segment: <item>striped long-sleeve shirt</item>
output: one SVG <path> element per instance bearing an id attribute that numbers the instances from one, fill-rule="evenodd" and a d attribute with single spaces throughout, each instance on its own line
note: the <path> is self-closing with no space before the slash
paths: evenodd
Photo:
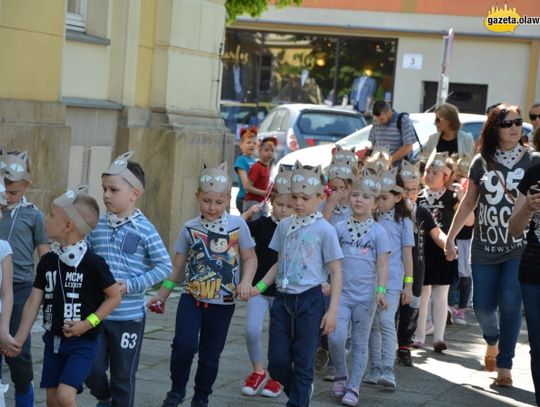
<path id="1" fill-rule="evenodd" d="M 172 270 L 172 264 L 168 253 L 155 227 L 139 210 L 133 220 L 115 228 L 108 225 L 106 216 L 101 217 L 97 226 L 87 237 L 87 242 L 90 248 L 97 254 L 103 257 L 109 266 L 111 272 L 117 281 L 124 280 L 127 285 L 127 292 L 123 297 L 120 304 L 107 319 L 119 321 L 141 319 L 145 314 L 145 290 L 169 276 Z"/>

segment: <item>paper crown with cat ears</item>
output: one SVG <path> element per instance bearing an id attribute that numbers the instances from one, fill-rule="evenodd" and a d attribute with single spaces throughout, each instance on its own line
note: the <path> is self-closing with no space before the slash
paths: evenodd
<path id="1" fill-rule="evenodd" d="M 468 154 L 459 154 L 457 158 L 457 171 L 463 174 L 464 174 L 468 175 L 469 171 L 472 161 L 472 156 Z"/>
<path id="2" fill-rule="evenodd" d="M 448 152 L 440 152 L 440 153 L 434 150 L 430 155 L 428 160 L 426 164 L 426 171 L 428 168 L 432 168 L 438 171 L 441 171 L 447 175 L 451 175 L 452 169 L 446 165 L 446 161 L 449 157 Z"/>
<path id="3" fill-rule="evenodd" d="M 10 181 L 15 182 L 23 180 L 30 182 L 32 178 L 28 170 L 28 153 L 25 151 L 16 154 L 7 152 L 2 148 L 0 148 L 0 176 L 6 178 Z"/>
<path id="4" fill-rule="evenodd" d="M 391 155 L 387 147 L 378 147 L 376 146 L 373 150 L 372 154 L 366 159 L 365 163 L 364 168 L 376 173 L 380 173 L 381 171 L 388 170 L 391 166 Z"/>
<path id="5" fill-rule="evenodd" d="M 88 186 L 84 185 L 81 185 L 72 190 L 69 190 L 65 193 L 54 200 L 53 204 L 62 209 L 70 220 L 73 222 L 81 234 L 85 235 L 92 231 L 93 228 L 86 222 L 75 206 L 74 203 L 78 196 L 81 195 L 86 194 Z"/>
<path id="6" fill-rule="evenodd" d="M 375 197 L 379 197 L 381 190 L 381 181 L 379 177 L 373 174 L 369 171 L 364 169 L 361 175 L 354 178 L 353 183 L 351 189 L 353 191 L 360 191 L 366 194 L 371 195 Z"/>
<path id="7" fill-rule="evenodd" d="M 4 182 L 4 179 L 1 175 L 0 178 L 0 205 L 2 206 L 6 206 L 7 204 L 7 193 Z"/>
<path id="8" fill-rule="evenodd" d="M 381 191 L 388 192 L 392 192 L 401 193 L 404 189 L 397 184 L 396 180 L 398 168 L 395 167 L 389 170 L 383 171 L 379 174 L 381 181 Z"/>
<path id="9" fill-rule="evenodd" d="M 133 151 L 129 151 L 120 155 L 113 161 L 109 167 L 102 175 L 120 175 L 133 187 L 140 190 L 141 193 L 144 192 L 144 187 L 140 180 L 129 170 L 128 165 L 128 161 L 133 155 Z"/>
<path id="10" fill-rule="evenodd" d="M 227 173 L 227 165 L 225 161 L 216 168 L 212 168 L 205 160 L 202 160 L 198 186 L 200 191 L 205 192 L 211 192 L 220 193 L 229 192 L 232 186 L 232 182 Z"/>
<path id="11" fill-rule="evenodd" d="M 332 159 L 336 161 L 341 161 L 339 162 L 350 160 L 355 163 L 357 162 L 357 157 L 355 153 L 355 147 L 349 150 L 350 149 L 345 149 L 340 145 L 336 145 L 335 151 L 333 153 Z"/>
<path id="12" fill-rule="evenodd" d="M 288 169 L 285 166 L 281 165 L 279 167 L 278 173 L 274 181 L 273 190 L 279 195 L 286 194 L 290 194 L 291 190 L 291 181 L 292 171 Z"/>
<path id="13" fill-rule="evenodd" d="M 357 160 L 353 161 L 349 158 L 344 161 L 337 161 L 334 159 L 332 160 L 330 165 L 327 170 L 329 179 L 339 178 L 342 179 L 352 179 L 354 176 L 354 169 L 357 165 L 356 161 Z"/>
<path id="14" fill-rule="evenodd" d="M 401 164 L 399 173 L 404 182 L 412 181 L 416 182 L 420 182 L 421 176 L 420 171 L 417 165 L 411 163 L 403 158 Z"/>
<path id="15" fill-rule="evenodd" d="M 315 195 L 323 192 L 324 188 L 321 178 L 322 171 L 320 165 L 310 169 L 305 167 L 297 160 L 293 166 L 293 170 L 291 176 L 291 193 L 303 193 L 307 195 Z"/>

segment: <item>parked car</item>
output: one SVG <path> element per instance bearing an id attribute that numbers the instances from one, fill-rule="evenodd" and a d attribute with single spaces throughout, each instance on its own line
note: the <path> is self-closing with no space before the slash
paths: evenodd
<path id="1" fill-rule="evenodd" d="M 220 101 L 220 114 L 230 132 L 235 135 L 238 144 L 239 140 L 239 134 L 241 128 L 255 125 L 258 128 L 271 109 L 271 105 L 268 103 L 257 103 L 241 102 L 226 100 Z"/>
<path id="2" fill-rule="evenodd" d="M 369 125 L 332 144 L 322 145 L 306 148 L 293 152 L 283 157 L 278 163 L 291 166 L 298 160 L 304 165 L 321 165 L 325 170 L 329 165 L 331 160 L 333 148 L 338 145 L 346 149 L 350 149 L 356 147 L 356 152 L 372 145 L 367 139 L 373 125 Z M 425 145 L 430 135 L 436 132 L 436 128 L 434 123 L 435 113 L 412 113 L 410 117 L 419 139 L 422 145 Z M 477 141 L 487 116 L 474 114 L 460 113 L 459 118 L 462 125 L 462 129 L 472 135 L 475 141 Z M 529 135 L 532 130 L 532 125 L 524 122 L 523 127 L 524 134 Z M 413 156 L 416 156 L 420 151 L 420 146 L 418 142 L 413 145 Z M 277 165 L 272 174 L 273 176 L 277 171 Z"/>
<path id="3" fill-rule="evenodd" d="M 366 126 L 366 122 L 363 116 L 358 112 L 350 109 L 309 104 L 284 104 L 273 109 L 261 124 L 258 135 L 260 139 L 270 136 L 274 136 L 278 138 L 277 159 L 288 153 L 302 148 L 324 144 L 332 144 L 346 136 Z"/>

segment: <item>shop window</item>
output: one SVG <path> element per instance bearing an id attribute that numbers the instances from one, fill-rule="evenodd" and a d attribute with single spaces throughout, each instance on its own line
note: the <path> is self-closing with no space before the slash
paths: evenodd
<path id="1" fill-rule="evenodd" d="M 67 0 L 66 25 L 66 29 L 75 31 L 84 32 L 86 31 L 87 4 L 87 0 Z"/>
<path id="2" fill-rule="evenodd" d="M 447 99 L 447 102 L 457 106 L 460 112 L 467 113 L 484 114 L 486 109 L 488 85 L 469 84 L 457 83 L 449 83 L 449 95 Z M 424 84 L 424 90 L 423 111 L 431 110 L 435 107 L 437 98 L 437 92 L 438 82 L 425 81 Z"/>

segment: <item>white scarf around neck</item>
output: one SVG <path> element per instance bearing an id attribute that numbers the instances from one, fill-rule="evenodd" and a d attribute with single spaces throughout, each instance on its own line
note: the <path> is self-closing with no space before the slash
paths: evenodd
<path id="1" fill-rule="evenodd" d="M 63 247 L 57 242 L 51 244 L 50 249 L 53 253 L 57 254 L 61 262 L 71 267 L 77 267 L 82 260 L 87 250 L 87 245 L 84 239 L 78 242 L 68 246 Z"/>
<path id="2" fill-rule="evenodd" d="M 298 230 L 303 227 L 309 226 L 317 220 L 323 218 L 323 216 L 321 212 L 318 211 L 305 216 L 301 216 L 293 215 L 291 218 L 291 222 L 287 234 L 288 235 Z"/>

